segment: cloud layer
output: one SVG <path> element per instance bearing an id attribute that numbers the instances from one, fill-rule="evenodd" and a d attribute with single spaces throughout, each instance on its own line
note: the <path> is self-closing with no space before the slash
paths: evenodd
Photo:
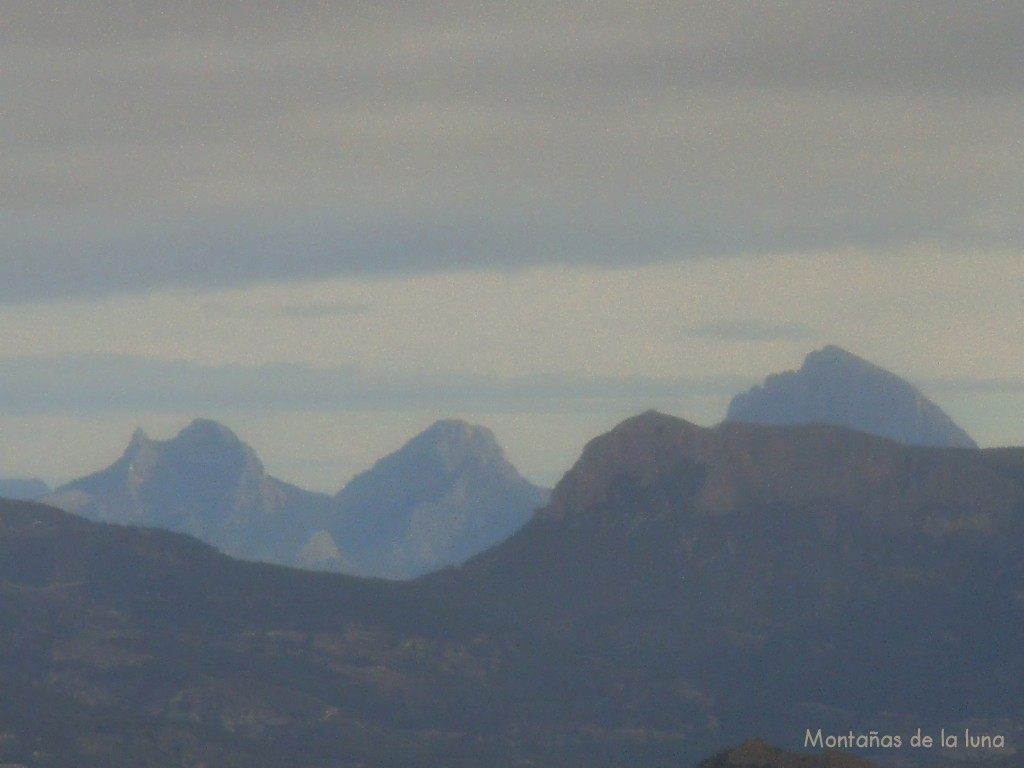
<path id="1" fill-rule="evenodd" d="M 1020 296 L 1024 288 L 1021 192 L 1024 187 L 1024 7 L 1019 2 L 774 0 L 770 2 L 412 2 L 285 3 L 256 0 L 148 4 L 127 0 L 15 0 L 0 7 L 0 66 L 4 84 L 0 163 L 0 468 L 55 477 L 95 468 L 140 424 L 174 432 L 198 412 L 221 417 L 260 444 L 261 455 L 329 487 L 442 415 L 474 416 L 499 430 L 536 475 L 555 480 L 587 438 L 640 408 L 659 407 L 708 424 L 722 416 L 728 397 L 826 343 L 838 343 L 920 384 L 984 443 L 1020 442 Z"/>
<path id="2" fill-rule="evenodd" d="M 530 413 L 612 411 L 628 413 L 653 401 L 672 402 L 701 397 L 727 397 L 747 383 L 744 377 L 719 375 L 659 379 L 651 377 L 598 377 L 534 374 L 506 378 L 482 375 L 365 371 L 356 366 L 321 368 L 298 364 L 236 365 L 205 365 L 182 361 L 154 361 L 132 356 L 80 355 L 59 357 L 12 358 L 0 362 L 0 389 L 7 414 L 121 411 L 168 413 L 307 411 L 342 411 L 505 412 Z"/>
<path id="3" fill-rule="evenodd" d="M 0 159 L 0 299 L 13 300 L 151 289 L 168 285 L 227 285 L 350 274 L 415 272 L 560 263 L 634 264 L 699 257 L 931 242 L 978 250 L 1022 246 L 1018 195 L 1024 181 L 1024 80 L 1019 41 L 1024 37 L 1024 12 L 1019 3 L 908 2 L 638 3 L 404 3 L 288 4 L 264 2 L 181 3 L 152 10 L 128 0 L 17 3 L 0 18 L 0 64 L 5 74 L 5 108 L 0 116 L 5 151 Z"/>

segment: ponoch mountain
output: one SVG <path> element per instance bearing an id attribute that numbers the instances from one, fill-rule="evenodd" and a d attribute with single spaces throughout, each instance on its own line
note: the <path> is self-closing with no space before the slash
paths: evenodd
<path id="1" fill-rule="evenodd" d="M 346 560 L 362 575 L 404 579 L 462 562 L 507 538 L 529 520 L 535 510 L 546 503 L 550 492 L 525 480 L 507 459 L 491 430 L 459 420 L 439 421 L 347 484 L 334 500 L 330 532 Z"/>
<path id="2" fill-rule="evenodd" d="M 762 384 L 732 398 L 725 421 L 764 424 L 834 424 L 889 438 L 906 444 L 945 447 L 977 447 L 975 442 L 937 405 L 911 384 L 896 375 L 836 346 L 827 347 L 808 354 L 800 370 L 769 375 Z"/>
<path id="3" fill-rule="evenodd" d="M 229 554 L 248 559 L 291 564 L 324 519 L 330 497 L 306 491 L 267 475 L 256 453 L 225 426 L 207 419 L 196 419 L 169 441 L 151 440 L 141 429 L 135 432 L 123 455 L 108 468 L 62 486 L 44 500 L 48 503 L 96 521 L 160 528 L 192 535 Z"/>

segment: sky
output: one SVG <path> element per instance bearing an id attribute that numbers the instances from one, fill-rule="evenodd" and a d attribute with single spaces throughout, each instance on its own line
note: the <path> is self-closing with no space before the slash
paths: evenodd
<path id="1" fill-rule="evenodd" d="M 257 451 L 271 475 L 329 493 L 439 418 L 456 417 L 489 426 L 526 477 L 550 485 L 569 468 L 588 439 L 651 407 L 709 426 L 721 420 L 731 397 L 828 343 L 837 344 L 919 385 L 983 446 L 1024 444 L 1024 344 L 1021 340 L 1024 250 L 1024 3 L 921 1 L 607 2 L 363 2 L 0 0 L 0 476 L 39 476 L 54 484 L 103 468 L 118 457 L 138 425 L 157 440 L 171 437 L 197 415 L 221 420 Z"/>

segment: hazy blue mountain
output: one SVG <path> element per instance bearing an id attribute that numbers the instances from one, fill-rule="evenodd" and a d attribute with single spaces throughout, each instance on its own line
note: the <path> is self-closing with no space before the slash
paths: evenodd
<path id="1" fill-rule="evenodd" d="M 30 500 L 40 498 L 47 495 L 50 491 L 49 486 L 42 480 L 35 478 L 29 479 L 8 478 L 0 480 L 0 498 L 8 498 L 22 500 Z"/>
<path id="2" fill-rule="evenodd" d="M 457 421 L 441 421 L 355 479 L 334 498 L 306 491 L 268 476 L 255 452 L 224 425 L 198 418 L 171 440 L 155 441 L 138 429 L 120 459 L 106 469 L 59 487 L 45 502 L 98 521 L 153 527 L 190 534 L 234 556 L 314 569 L 403 579 L 463 561 L 511 535 L 547 498 L 547 492 L 531 485 L 508 463 L 490 430 Z"/>
<path id="3" fill-rule="evenodd" d="M 848 427 L 913 445 L 948 447 L 978 447 L 969 435 L 918 389 L 898 376 L 836 346 L 829 346 L 808 355 L 800 369 L 768 376 L 762 384 L 732 398 L 725 421 L 764 424 L 833 424 Z"/>
<path id="4" fill-rule="evenodd" d="M 206 419 L 196 419 L 171 440 L 153 441 L 140 429 L 135 432 L 122 457 L 106 469 L 58 488 L 45 502 L 94 520 L 159 528 L 190 534 L 238 557 L 291 564 L 323 519 L 329 497 L 303 490 L 268 476 L 254 451 L 225 426 Z"/>
<path id="5" fill-rule="evenodd" d="M 522 526 L 548 498 L 548 491 L 528 483 L 508 461 L 490 429 L 457 420 L 443 420 L 434 425 L 354 479 L 336 496 L 330 529 L 334 541 L 359 574 L 407 579 L 445 566 L 457 564 L 502 541 Z"/>

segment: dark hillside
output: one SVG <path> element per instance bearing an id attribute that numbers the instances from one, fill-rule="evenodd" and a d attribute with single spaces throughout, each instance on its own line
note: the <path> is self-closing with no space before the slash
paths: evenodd
<path id="1" fill-rule="evenodd" d="M 915 726 L 1005 733 L 1008 744 L 1021 743 L 1024 707 L 1024 451 L 918 449 L 842 428 L 727 425 L 711 430 L 649 412 L 592 441 L 545 508 L 511 539 L 462 566 L 407 583 L 366 580 L 232 560 L 183 535 L 93 523 L 32 503 L 0 501 L 0 677 L 6 694 L 0 707 L 0 762 L 55 766 L 429 766 L 673 767 L 690 764 L 756 731 L 787 748 L 798 747 L 806 728 L 904 731 Z"/>

